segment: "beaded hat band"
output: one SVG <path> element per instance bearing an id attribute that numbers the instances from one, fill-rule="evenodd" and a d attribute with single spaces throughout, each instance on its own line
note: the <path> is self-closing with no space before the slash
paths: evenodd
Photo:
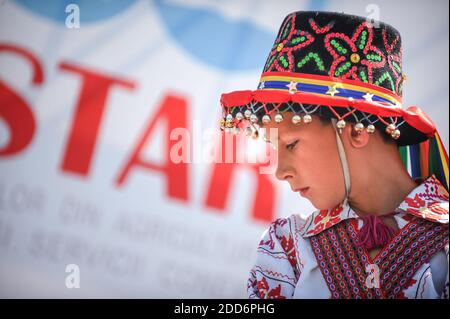
<path id="1" fill-rule="evenodd" d="M 356 131 L 366 128 L 369 133 L 373 133 L 376 127 L 382 128 L 402 145 L 421 142 L 434 135 L 436 130 L 432 121 L 418 107 L 411 107 L 405 110 L 401 105 L 401 98 L 388 90 L 377 86 L 353 80 L 340 79 L 317 75 L 283 72 L 267 72 L 262 74 L 259 89 L 254 91 L 237 91 L 226 94 L 222 94 L 221 101 L 224 117 L 220 126 L 227 131 L 237 131 L 240 122 L 246 119 L 255 124 L 267 124 L 273 121 L 280 123 L 283 119 L 283 113 L 287 111 L 294 113 L 292 120 L 294 124 L 307 123 L 311 122 L 313 114 L 338 119 L 338 128 L 344 128 L 347 121 L 354 123 Z M 400 126 L 405 126 L 405 131 L 415 133 L 413 141 L 410 133 L 401 138 Z"/>

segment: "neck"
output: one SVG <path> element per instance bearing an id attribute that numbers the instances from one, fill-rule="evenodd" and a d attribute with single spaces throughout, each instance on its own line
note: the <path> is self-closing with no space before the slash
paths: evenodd
<path id="1" fill-rule="evenodd" d="M 412 179 L 404 168 L 402 162 L 391 165 L 381 165 L 378 167 L 366 168 L 366 171 L 351 177 L 352 184 L 348 202 L 351 208 L 360 216 L 375 215 L 380 216 L 388 214 L 392 212 L 403 202 L 405 198 L 417 185 Z"/>

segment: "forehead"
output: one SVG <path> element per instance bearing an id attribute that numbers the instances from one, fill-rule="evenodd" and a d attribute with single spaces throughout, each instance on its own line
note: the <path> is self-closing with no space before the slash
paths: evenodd
<path id="1" fill-rule="evenodd" d="M 262 126 L 265 130 L 266 137 L 272 140 L 277 136 L 278 140 L 286 142 L 290 142 L 289 140 L 295 137 L 317 136 L 318 134 L 324 127 L 319 118 L 313 115 L 313 119 L 311 123 L 306 124 L 302 122 L 298 124 L 292 123 L 292 117 L 294 114 L 290 112 L 284 112 L 283 115 L 283 121 L 280 123 L 271 122 Z"/>

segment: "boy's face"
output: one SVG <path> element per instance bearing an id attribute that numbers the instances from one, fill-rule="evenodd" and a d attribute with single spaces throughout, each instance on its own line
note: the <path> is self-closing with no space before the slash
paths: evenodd
<path id="1" fill-rule="evenodd" d="M 342 202 L 345 197 L 345 186 L 341 164 L 338 153 L 335 129 L 330 122 L 325 124 L 321 122 L 317 116 L 313 116 L 313 120 L 310 124 L 301 123 L 296 125 L 292 123 L 291 119 L 293 115 L 290 111 L 283 113 L 284 120 L 280 123 L 276 123 L 272 120 L 268 125 L 264 125 L 267 135 L 272 143 L 275 143 L 274 134 L 271 134 L 270 129 L 278 128 L 278 143 L 277 147 L 278 157 L 278 164 L 276 172 L 276 177 L 281 180 L 286 180 L 290 185 L 293 191 L 305 190 L 300 195 L 306 198 L 318 209 L 330 209 Z"/>

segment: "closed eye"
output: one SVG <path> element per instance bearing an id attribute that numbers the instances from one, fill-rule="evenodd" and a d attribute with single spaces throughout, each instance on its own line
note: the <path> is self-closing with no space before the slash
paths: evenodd
<path id="1" fill-rule="evenodd" d="M 298 140 L 295 140 L 295 141 L 287 145 L 286 144 L 286 149 L 288 150 L 292 150 L 298 142 Z"/>

